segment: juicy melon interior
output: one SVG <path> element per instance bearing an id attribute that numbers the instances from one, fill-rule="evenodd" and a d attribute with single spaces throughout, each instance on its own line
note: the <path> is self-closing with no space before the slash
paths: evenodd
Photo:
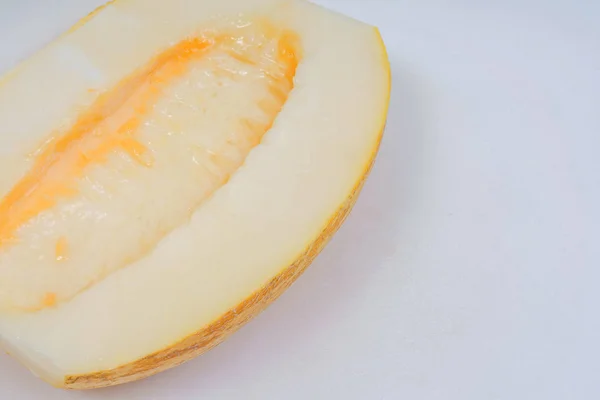
<path id="1" fill-rule="evenodd" d="M 249 21 L 240 28 L 235 26 L 183 40 L 163 50 L 137 70 L 97 96 L 93 103 L 81 111 L 74 123 L 51 133 L 41 148 L 34 151 L 33 165 L 0 202 L 0 275 L 6 289 L 2 291 L 1 305 L 15 309 L 37 310 L 71 298 L 108 274 L 143 257 L 167 234 L 180 225 L 242 165 L 246 157 L 271 127 L 291 92 L 301 49 L 296 35 L 266 23 Z M 111 231 L 110 251 L 98 254 L 96 236 L 98 230 Z M 131 221 L 132 214 L 148 223 L 143 231 Z M 158 181 L 162 190 L 153 190 Z"/>
<path id="2" fill-rule="evenodd" d="M 168 357 L 160 353 L 207 329 L 223 316 L 254 298 L 266 305 L 271 295 L 263 293 L 285 271 L 306 266 L 345 215 L 375 155 L 385 120 L 390 85 L 387 58 L 376 29 L 299 0 L 123 0 L 109 4 L 15 69 L 0 86 L 0 275 L 0 334 L 7 349 L 36 373 L 56 386 L 105 386 L 145 376 L 185 360 L 181 354 L 197 355 L 203 347 L 197 343 Z M 241 325 L 232 317 L 221 324 L 221 337 Z"/>

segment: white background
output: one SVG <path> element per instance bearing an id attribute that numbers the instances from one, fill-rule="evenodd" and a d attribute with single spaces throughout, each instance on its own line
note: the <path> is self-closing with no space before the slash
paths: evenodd
<path id="1" fill-rule="evenodd" d="M 600 399 L 600 292 L 600 210 L 600 1 L 440 0 L 324 0 L 318 2 L 380 27 L 390 52 L 394 83 L 388 126 L 378 162 L 350 219 L 313 266 L 282 298 L 223 345 L 192 362 L 142 382 L 94 392 L 64 392 L 46 386 L 5 355 L 0 355 L 0 399 L 411 399 Z M 0 0 L 0 67 L 3 71 L 51 39 L 103 1 L 89 0 Z"/>

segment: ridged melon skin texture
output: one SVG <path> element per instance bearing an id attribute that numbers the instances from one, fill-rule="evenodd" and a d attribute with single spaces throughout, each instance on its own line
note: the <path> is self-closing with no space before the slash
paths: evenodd
<path id="1" fill-rule="evenodd" d="M 6 311 L 0 317 L 0 333 L 8 351 L 51 385 L 72 389 L 93 389 L 139 380 L 192 359 L 223 341 L 284 292 L 315 258 L 349 214 L 374 162 L 384 130 L 392 77 L 385 48 L 378 30 L 302 1 L 260 0 L 230 0 L 219 2 L 178 0 L 173 2 L 130 0 L 117 0 L 97 9 L 60 37 L 56 43 L 66 40 L 92 48 L 91 37 L 106 34 L 99 47 L 114 39 L 114 32 L 140 18 L 136 40 L 148 41 L 130 61 L 110 61 L 105 64 L 108 77 L 98 90 L 106 93 L 123 75 L 175 43 L 205 31 L 207 27 L 218 30 L 234 18 L 291 32 L 299 39 L 301 56 L 290 93 L 247 157 L 193 213 L 188 221 L 155 244 L 156 248 L 134 262 L 110 273 L 82 290 L 61 300 L 44 298 L 41 309 Z M 20 71 L 43 73 L 35 56 L 0 81 L 10 84 L 19 79 Z M 72 88 L 75 104 L 93 104 L 94 95 L 82 94 L 85 84 Z M 258 192 L 272 192 L 276 210 L 255 210 L 267 198 Z M 188 10 L 177 29 L 172 23 L 176 8 Z M 195 249 L 193 243 L 207 243 L 206 247 L 240 252 L 239 256 L 226 255 L 227 251 Z M 121 50 L 105 53 L 104 57 L 117 57 L 129 42 L 125 39 Z M 159 21 L 165 21 L 163 31 L 149 30 Z M 21 149 L 20 145 L 4 140 L 7 149 Z M 208 260 L 220 265 L 218 273 L 210 270 Z M 264 228 L 251 230 L 263 216 Z M 17 174 L 5 178 L 6 183 L 18 180 Z M 272 172 L 274 164 L 281 167 L 282 173 Z M 192 281 L 178 287 L 178 279 Z M 233 234 L 242 230 L 254 235 Z M 309 154 L 313 165 L 304 162 Z M 233 214 L 242 222 L 230 221 Z M 54 51 L 51 44 L 45 53 Z M 148 335 L 138 342 L 139 335 Z"/>

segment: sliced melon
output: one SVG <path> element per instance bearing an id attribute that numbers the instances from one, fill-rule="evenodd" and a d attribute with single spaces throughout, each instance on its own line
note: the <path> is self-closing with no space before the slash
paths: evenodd
<path id="1" fill-rule="evenodd" d="M 5 349 L 48 383 L 67 388 L 97 388 L 139 379 L 179 364 L 215 346 L 270 303 L 300 275 L 347 216 L 373 162 L 385 123 L 390 87 L 389 65 L 377 29 L 300 0 L 121 0 L 104 6 L 6 76 L 0 87 L 0 335 Z"/>

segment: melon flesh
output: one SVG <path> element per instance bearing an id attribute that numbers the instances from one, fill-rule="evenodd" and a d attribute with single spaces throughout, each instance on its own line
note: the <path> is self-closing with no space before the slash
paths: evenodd
<path id="1" fill-rule="evenodd" d="M 219 343 L 278 296 L 304 270 L 343 221 L 354 202 L 376 154 L 385 121 L 390 89 L 389 63 L 377 29 L 300 0 L 120 0 L 102 7 L 7 75 L 0 83 L 0 334 L 4 348 L 36 374 L 56 387 L 95 388 L 136 380 L 184 362 Z"/>

